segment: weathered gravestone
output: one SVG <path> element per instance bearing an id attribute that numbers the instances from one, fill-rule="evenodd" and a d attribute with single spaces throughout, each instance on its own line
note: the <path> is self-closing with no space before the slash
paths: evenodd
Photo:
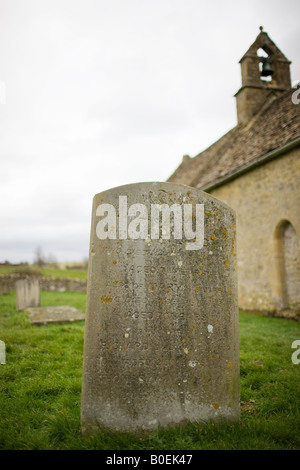
<path id="1" fill-rule="evenodd" d="M 86 313 L 81 423 L 83 433 L 96 428 L 98 424 L 119 430 L 150 429 L 184 421 L 204 421 L 221 417 L 233 420 L 239 419 L 239 351 L 236 258 L 235 214 L 230 208 L 205 192 L 186 186 L 167 183 L 140 183 L 115 188 L 96 195 L 93 204 L 89 267 L 87 309 Z"/>
<path id="2" fill-rule="evenodd" d="M 6 356 L 5 343 L 2 341 L 0 341 L 0 364 L 6 364 Z"/>
<path id="3" fill-rule="evenodd" d="M 23 279 L 16 282 L 16 310 L 22 310 L 28 307 L 38 307 L 40 304 L 40 292 L 39 281 L 36 279 Z"/>
<path id="4" fill-rule="evenodd" d="M 31 323 L 37 325 L 44 325 L 48 323 L 61 323 L 78 321 L 85 320 L 85 316 L 84 313 L 74 307 L 70 306 L 52 306 L 48 307 L 36 307 L 26 308 L 23 313 L 27 314 Z"/>
<path id="5" fill-rule="evenodd" d="M 5 276 L 0 276 L 0 294 L 9 294 L 10 292 L 10 285 L 8 279 L 5 278 Z"/>

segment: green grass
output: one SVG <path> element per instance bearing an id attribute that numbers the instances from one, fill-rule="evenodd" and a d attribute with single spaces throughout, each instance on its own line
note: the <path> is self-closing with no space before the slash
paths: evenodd
<path id="1" fill-rule="evenodd" d="M 10 274 L 14 272 L 16 268 L 14 266 L 10 265 L 0 265 L 0 274 L 4 274 L 5 275 Z"/>
<path id="2" fill-rule="evenodd" d="M 40 267 L 36 265 L 23 265 L 19 266 L 7 265 L 0 265 L 0 274 L 7 275 L 15 273 L 22 273 L 25 275 L 35 275 L 33 274 L 40 275 L 47 277 L 51 277 L 85 279 L 87 278 L 87 269 L 59 269 L 54 266 L 48 265 L 44 267 Z"/>
<path id="3" fill-rule="evenodd" d="M 57 277 L 70 278 L 75 279 L 73 278 L 80 279 L 86 279 L 87 277 L 87 270 L 81 270 L 71 269 L 63 270 L 51 268 L 41 268 L 41 273 L 42 271 L 43 276 L 50 277 Z"/>
<path id="4" fill-rule="evenodd" d="M 80 432 L 80 407 L 84 322 L 70 324 L 35 326 L 31 325 L 26 315 L 15 310 L 15 291 L 8 295 L 0 295 L 0 339 L 6 343 L 7 365 L 0 365 L 0 449 L 95 449 L 118 450 L 263 449 L 299 449 L 300 409 L 300 365 L 294 365 L 291 360 L 292 351 L 291 344 L 296 339 L 300 339 L 300 323 L 295 321 L 256 315 L 240 314 L 241 401 L 241 422 L 236 424 L 222 423 L 198 424 L 194 423 L 176 426 L 151 432 L 123 433 L 101 429 L 90 437 L 83 437 Z M 85 294 L 70 292 L 41 292 L 41 305 L 72 305 L 84 311 L 86 298 Z"/>

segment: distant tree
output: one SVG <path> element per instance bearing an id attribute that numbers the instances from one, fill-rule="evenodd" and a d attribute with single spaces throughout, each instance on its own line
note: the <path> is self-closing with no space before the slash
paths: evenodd
<path id="1" fill-rule="evenodd" d="M 41 267 L 42 266 L 46 263 L 46 261 L 42 251 L 42 249 L 39 245 L 35 250 L 35 254 L 34 263 Z"/>

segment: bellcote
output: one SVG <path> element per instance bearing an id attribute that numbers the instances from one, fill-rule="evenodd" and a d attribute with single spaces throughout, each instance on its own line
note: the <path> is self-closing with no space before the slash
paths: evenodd
<path id="1" fill-rule="evenodd" d="M 266 32 L 260 26 L 260 33 L 254 42 L 240 60 L 242 80 L 242 85 L 238 92 L 235 94 L 237 106 L 238 124 L 245 124 L 257 113 L 265 101 L 271 90 L 278 94 L 291 88 L 290 69 L 290 62 L 270 38 Z"/>

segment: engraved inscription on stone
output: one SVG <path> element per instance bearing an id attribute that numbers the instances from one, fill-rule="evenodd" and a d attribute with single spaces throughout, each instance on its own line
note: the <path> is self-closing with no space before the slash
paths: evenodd
<path id="1" fill-rule="evenodd" d="M 87 305 L 85 329 L 83 384 L 81 415 L 82 432 L 86 432 L 101 425 L 120 430 L 150 429 L 184 421 L 204 421 L 221 417 L 233 420 L 239 419 L 239 357 L 235 215 L 232 209 L 206 193 L 191 187 L 167 183 L 140 183 L 114 188 L 94 196 L 91 230 Z M 169 211 L 169 221 L 161 216 L 157 226 L 153 227 L 153 205 L 175 207 L 177 215 Z M 128 211 L 125 225 L 124 212 L 120 223 L 120 195 L 126 202 Z M 189 214 L 191 225 L 185 229 L 184 213 Z M 180 235 L 178 214 L 182 214 L 182 231 Z M 133 205 L 141 210 L 137 211 L 129 210 Z M 115 215 L 110 207 L 115 208 Z"/>

